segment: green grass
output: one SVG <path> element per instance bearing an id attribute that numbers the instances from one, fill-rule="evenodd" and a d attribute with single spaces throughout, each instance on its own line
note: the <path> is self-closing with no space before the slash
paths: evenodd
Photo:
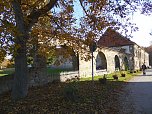
<path id="1" fill-rule="evenodd" d="M 0 70 L 0 76 L 3 76 L 8 75 L 14 73 L 15 69 L 13 68 L 8 68 Z"/>
<path id="2" fill-rule="evenodd" d="M 130 74 L 128 70 L 128 72 L 126 71 L 122 72 L 126 74 L 126 77 L 121 77 L 121 73 L 119 72 L 112 73 L 107 75 L 106 78 L 111 81 L 114 81 L 113 77 L 112 76 L 112 75 L 117 74 L 119 76 L 118 81 L 127 81 L 132 78 L 132 76 L 140 74 L 142 72 L 138 72 L 136 73 Z M 5 68 L 7 69 L 0 70 L 0 76 L 3 76 L 8 75 L 14 73 L 14 68 Z M 67 70 L 63 69 L 54 69 L 48 68 L 47 71 L 49 74 L 54 73 L 59 73 L 67 71 L 72 71 L 69 69 L 65 69 Z M 89 78 L 81 78 L 80 81 L 87 81 L 92 80 L 92 77 L 87 77 Z M 94 80 L 97 81 L 98 79 L 104 77 L 102 76 L 94 76 Z"/>
<path id="3" fill-rule="evenodd" d="M 50 73 L 48 74 L 53 73 L 59 73 L 69 71 L 73 71 L 70 69 L 55 69 L 47 68 L 47 73 Z"/>
<path id="4" fill-rule="evenodd" d="M 115 81 L 112 76 L 115 74 L 118 76 L 118 81 L 126 81 L 130 80 L 133 76 L 140 74 L 141 74 L 141 71 L 136 73 L 129 73 L 129 71 L 124 71 L 122 72 L 126 74 L 126 76 L 125 77 L 121 77 L 121 72 L 117 72 L 109 74 L 106 75 L 106 78 L 110 81 Z M 87 77 L 89 78 L 81 78 L 80 81 L 87 81 L 92 80 L 92 77 Z M 96 81 L 100 78 L 103 78 L 103 75 L 99 76 L 94 76 L 94 81 Z"/>
<path id="5" fill-rule="evenodd" d="M 59 69 L 54 69 L 48 68 L 47 71 L 49 73 L 59 73 L 64 71 L 65 70 Z"/>
<path id="6" fill-rule="evenodd" d="M 15 69 L 13 68 L 8 68 L 0 70 L 0 76 L 3 76 L 8 75 L 14 73 Z M 59 73 L 67 71 L 72 71 L 69 69 L 55 69 L 47 68 L 47 73 L 51 74 L 51 73 L 55 74 L 53 73 Z"/>

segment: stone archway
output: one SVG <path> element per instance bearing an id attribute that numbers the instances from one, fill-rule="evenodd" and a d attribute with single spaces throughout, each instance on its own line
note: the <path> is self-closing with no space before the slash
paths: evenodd
<path id="1" fill-rule="evenodd" d="M 124 57 L 124 66 L 125 70 L 129 70 L 129 65 L 128 58 L 126 57 Z"/>
<path id="2" fill-rule="evenodd" d="M 99 52 L 97 55 L 96 60 L 96 70 L 100 70 L 107 69 L 107 61 L 104 53 L 103 52 Z"/>
<path id="3" fill-rule="evenodd" d="M 120 61 L 118 56 L 116 54 L 114 59 L 115 63 L 115 70 L 120 70 Z"/>

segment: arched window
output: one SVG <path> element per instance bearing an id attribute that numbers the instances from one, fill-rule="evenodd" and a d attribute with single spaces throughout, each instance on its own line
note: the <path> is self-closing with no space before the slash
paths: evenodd
<path id="1" fill-rule="evenodd" d="M 99 52 L 96 58 L 96 69 L 99 70 L 107 69 L 107 61 L 104 53 L 103 52 Z"/>
<path id="2" fill-rule="evenodd" d="M 120 61 L 118 56 L 116 54 L 114 60 L 115 58 L 115 70 L 120 70 Z"/>
<path id="3" fill-rule="evenodd" d="M 124 60 L 124 64 L 125 70 L 129 70 L 129 65 L 127 57 L 125 57 Z"/>

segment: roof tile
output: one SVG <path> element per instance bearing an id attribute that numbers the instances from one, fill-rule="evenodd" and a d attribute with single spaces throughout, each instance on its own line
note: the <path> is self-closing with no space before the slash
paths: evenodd
<path id="1" fill-rule="evenodd" d="M 113 47 L 128 45 L 131 45 L 136 44 L 127 38 L 121 35 L 121 34 L 110 28 L 108 28 L 105 33 L 101 36 L 98 42 L 99 47 L 100 46 Z"/>

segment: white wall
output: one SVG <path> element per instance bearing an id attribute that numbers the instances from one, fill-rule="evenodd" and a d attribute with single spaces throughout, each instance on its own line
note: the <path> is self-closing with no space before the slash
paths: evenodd
<path id="1" fill-rule="evenodd" d="M 61 55 L 58 59 L 58 61 L 61 63 L 56 65 L 55 63 L 52 65 L 51 66 L 52 68 L 65 69 L 72 69 L 73 68 L 72 61 L 71 57 L 67 58 L 63 58 Z"/>

